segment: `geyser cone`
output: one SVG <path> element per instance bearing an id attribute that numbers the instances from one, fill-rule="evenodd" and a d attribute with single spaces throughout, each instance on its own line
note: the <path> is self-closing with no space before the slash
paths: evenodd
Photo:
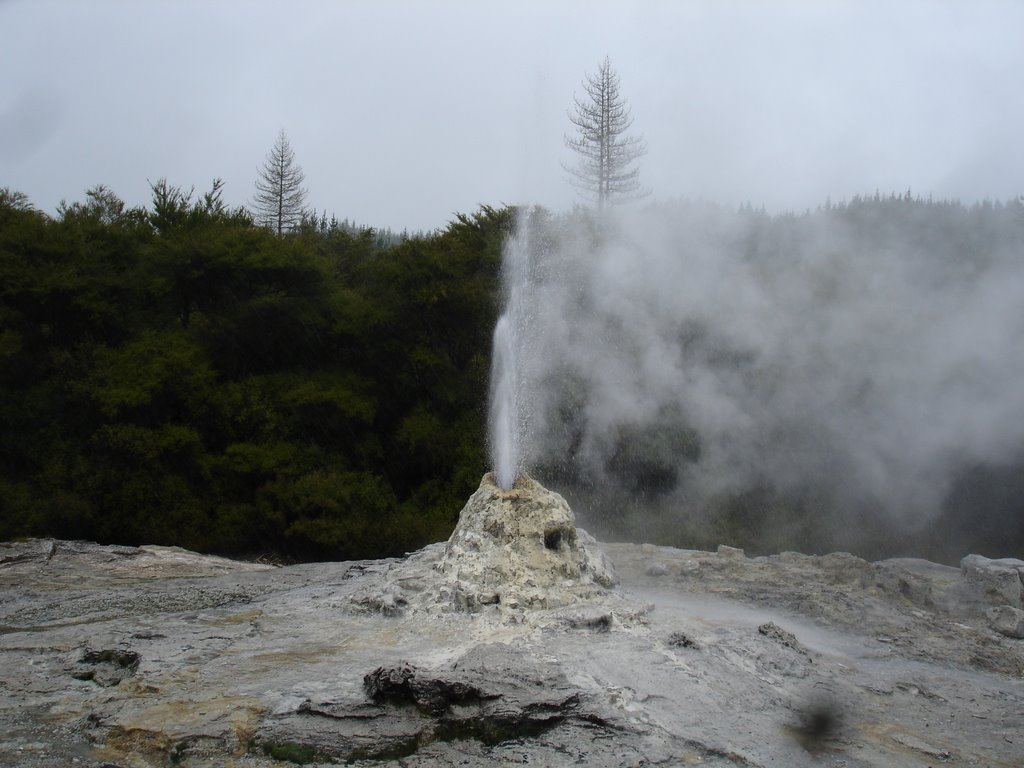
<path id="1" fill-rule="evenodd" d="M 574 515 L 562 496 L 545 488 L 526 473 L 520 474 L 511 489 L 502 489 L 488 472 L 461 512 L 459 521 L 447 544 L 444 555 L 438 567 L 456 580 L 456 600 L 461 607 L 472 610 L 482 605 L 499 604 L 509 607 L 556 607 L 581 601 L 616 584 L 614 571 L 592 537 L 576 527 Z"/>

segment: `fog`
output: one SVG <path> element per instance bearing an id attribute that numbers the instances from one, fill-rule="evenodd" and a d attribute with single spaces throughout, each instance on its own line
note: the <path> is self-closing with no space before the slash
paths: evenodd
<path id="1" fill-rule="evenodd" d="M 53 214 L 61 199 L 80 200 L 87 188 L 103 183 L 133 206 L 150 203 L 149 180 L 206 190 L 213 177 L 223 178 L 226 202 L 246 205 L 252 198 L 257 169 L 283 127 L 308 180 L 308 206 L 371 226 L 429 231 L 482 204 L 542 204 L 557 211 L 571 207 L 575 195 L 560 166 L 571 159 L 562 138 L 571 129 L 566 114 L 584 76 L 609 55 L 650 150 L 641 167 L 641 180 L 660 200 L 680 196 L 801 211 L 826 200 L 898 190 L 971 201 L 1020 195 L 1024 164 L 1019 139 L 1024 122 L 1019 76 L 1024 69 L 1024 5 L 1014 0 L 853 2 L 679 0 L 675 2 L 540 1 L 499 2 L 386 0 L 205 2 L 96 0 L 0 0 L 0 47 L 7 75 L 0 84 L 0 184 L 22 191 L 41 209 Z"/>
<path id="2" fill-rule="evenodd" d="M 230 205 L 250 203 L 257 170 L 279 130 L 285 128 L 307 179 L 309 207 L 369 226 L 430 231 L 482 204 L 542 205 L 566 212 L 575 198 L 563 171 L 568 108 L 586 73 L 609 55 L 649 150 L 639 169 L 655 203 L 596 223 L 581 212 L 560 214 L 528 237 L 534 261 L 533 324 L 524 338 L 523 396 L 533 407 L 526 458 L 530 467 L 564 485 L 604 525 L 643 520 L 652 536 L 729 538 L 760 519 L 777 519 L 778 545 L 843 546 L 868 529 L 904 542 L 932 528 L 972 529 L 965 512 L 984 497 L 998 542 L 1022 449 L 1020 206 L 986 214 L 980 200 L 1012 200 L 1024 190 L 1022 4 L 1013 0 L 870 2 L 568 2 L 471 3 L 464 0 L 207 3 L 0 0 L 0 45 L 9 74 L 0 85 L 0 180 L 48 212 L 103 183 L 131 205 L 147 205 L 154 180 L 201 189 L 220 176 Z M 791 215 L 862 195 L 905 195 L 962 200 L 969 207 L 910 205 Z M 620 490 L 604 502 L 587 495 L 599 488 Z M 713 200 L 716 204 L 672 203 L 677 198 Z M 648 535 L 638 523 L 622 533 Z"/>
<path id="3" fill-rule="evenodd" d="M 600 526 L 628 534 L 699 539 L 712 534 L 748 543 L 755 532 L 766 547 L 847 548 L 922 555 L 924 530 L 932 554 L 941 547 L 932 529 L 939 520 L 951 527 L 949 499 L 971 473 L 1012 468 L 1024 455 L 1024 205 L 973 205 L 925 201 L 906 195 L 854 200 L 795 217 L 691 202 L 654 204 L 638 210 L 616 210 L 602 219 L 583 210 L 554 218 L 539 210 L 522 217 L 514 249 L 531 264 L 530 331 L 522 341 L 523 401 L 529 411 L 524 464 L 579 497 Z M 1016 531 L 1018 508 L 978 509 L 977 493 L 969 493 L 953 517 L 994 514 Z M 631 524 L 642 519 L 655 534 Z"/>

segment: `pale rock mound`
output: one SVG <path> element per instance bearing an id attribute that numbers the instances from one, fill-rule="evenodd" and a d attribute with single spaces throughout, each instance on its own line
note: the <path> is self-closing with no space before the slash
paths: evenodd
<path id="1" fill-rule="evenodd" d="M 601 594 L 618 583 L 613 567 L 586 531 L 576 528 L 574 515 L 562 496 L 547 489 L 525 474 L 520 476 L 511 490 L 499 487 L 489 472 L 466 504 L 437 568 L 451 579 L 452 596 L 460 608 L 471 611 L 483 605 L 503 605 L 510 608 L 555 608 L 580 602 Z"/>
<path id="2" fill-rule="evenodd" d="M 354 594 L 349 605 L 357 612 L 399 616 L 410 611 L 437 614 L 467 613 L 492 616 L 500 623 L 605 630 L 615 625 L 630 625 L 645 622 L 647 607 L 613 589 L 619 582 L 611 563 L 590 535 L 576 527 L 574 514 L 562 496 L 547 489 L 527 475 L 520 476 L 512 489 L 502 489 L 488 473 L 462 510 L 456 528 L 447 543 L 428 546 L 389 568 L 383 582 Z"/>

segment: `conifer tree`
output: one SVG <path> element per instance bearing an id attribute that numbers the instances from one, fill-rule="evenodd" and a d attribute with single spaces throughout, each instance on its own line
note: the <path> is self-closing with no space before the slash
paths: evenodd
<path id="1" fill-rule="evenodd" d="M 299 225 L 303 219 L 306 190 L 303 186 L 305 178 L 301 167 L 295 163 L 295 158 L 284 130 L 282 128 L 259 173 L 255 184 L 256 192 L 253 202 L 253 214 L 256 221 L 280 234 Z"/>
<path id="2" fill-rule="evenodd" d="M 596 75 L 587 74 L 583 83 L 584 97 L 574 96 L 574 107 L 567 113 L 576 130 L 575 136 L 565 136 L 565 144 L 580 156 L 576 166 L 564 166 L 571 175 L 570 180 L 583 196 L 598 203 L 600 209 L 610 201 L 640 198 L 647 193 L 641 188 L 638 177 L 639 169 L 633 164 L 648 151 L 643 137 L 627 136 L 626 131 L 632 126 L 632 117 L 627 102 L 619 92 L 619 77 L 611 67 L 609 58 L 605 57 Z"/>

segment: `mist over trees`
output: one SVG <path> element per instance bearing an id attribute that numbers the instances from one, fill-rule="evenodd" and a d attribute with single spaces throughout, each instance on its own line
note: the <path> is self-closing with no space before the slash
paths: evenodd
<path id="1" fill-rule="evenodd" d="M 559 217 L 540 211 L 523 219 L 518 236 L 530 244 L 531 304 L 524 312 L 536 326 L 524 375 L 525 401 L 531 404 L 526 464 L 545 483 L 566 493 L 583 525 L 605 538 L 650 541 L 705 548 L 726 542 L 755 552 L 848 550 L 874 557 L 909 553 L 954 562 L 969 550 L 1020 555 L 1024 538 L 1024 502 L 1012 498 L 1024 473 L 1024 231 L 1024 203 L 966 205 L 915 198 L 909 194 L 855 199 L 796 216 L 698 203 L 669 203 L 595 216 L 582 209 Z"/>
<path id="2" fill-rule="evenodd" d="M 256 221 L 280 234 L 298 226 L 305 216 L 305 205 L 306 191 L 303 185 L 305 177 L 301 167 L 295 161 L 295 156 L 283 128 L 267 156 L 255 182 L 256 192 L 253 199 L 253 213 Z"/>
<path id="3" fill-rule="evenodd" d="M 0 539 L 38 535 L 132 544 L 156 542 L 227 554 L 271 552 L 298 559 L 394 556 L 448 536 L 462 506 L 488 468 L 484 429 L 491 339 L 497 314 L 502 246 L 518 220 L 529 241 L 542 334 L 531 358 L 531 473 L 568 496 L 583 525 L 601 535 L 691 547 L 731 543 L 755 552 L 848 550 L 868 556 L 915 555 L 952 562 L 969 550 L 1000 557 L 1024 552 L 1024 388 L 1024 309 L 1024 206 L 1020 201 L 972 205 L 892 195 L 861 198 L 796 215 L 684 202 L 649 206 L 625 216 L 483 208 L 431 234 L 388 238 L 320 214 L 279 235 L 223 201 L 220 181 L 201 195 L 158 180 L 148 208 L 132 208 L 103 186 L 47 217 L 18 192 L 0 190 L 0 532 Z"/>
<path id="4" fill-rule="evenodd" d="M 627 102 L 620 92 L 620 78 L 612 68 L 609 57 L 605 58 L 600 64 L 596 75 L 587 74 L 583 83 L 584 97 L 574 96 L 574 105 L 567 113 L 576 133 L 564 138 L 567 147 L 578 155 L 577 164 L 564 167 L 570 174 L 570 180 L 584 198 L 597 203 L 600 210 L 608 203 L 639 198 L 645 195 L 639 181 L 639 168 L 633 164 L 648 151 L 643 138 L 626 134 L 633 121 Z"/>

